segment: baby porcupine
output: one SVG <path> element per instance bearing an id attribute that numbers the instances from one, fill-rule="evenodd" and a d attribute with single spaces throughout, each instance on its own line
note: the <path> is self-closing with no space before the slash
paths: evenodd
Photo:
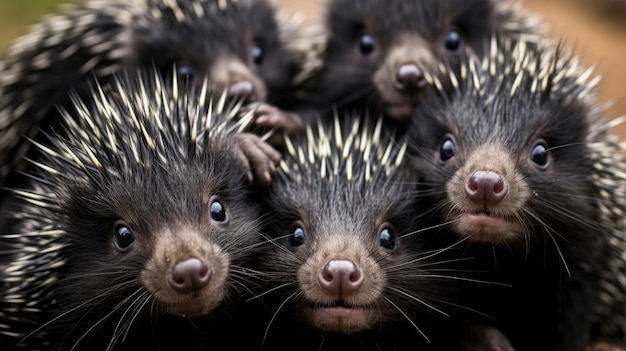
<path id="1" fill-rule="evenodd" d="M 454 311 L 454 283 L 457 272 L 446 271 L 446 263 L 437 261 L 438 250 L 422 251 L 424 243 L 419 232 L 423 229 L 414 213 L 416 184 L 412 173 L 406 173 L 404 164 L 406 141 L 394 140 L 394 134 L 382 127 L 382 118 L 371 122 L 366 114 L 355 113 L 342 117 L 336 116 L 333 124 L 325 125 L 320 122 L 307 127 L 306 136 L 286 139 L 286 151 L 277 175 L 267 192 L 265 212 L 269 215 L 266 224 L 267 243 L 258 255 L 258 268 L 268 283 L 261 287 L 258 298 L 269 310 L 265 324 L 260 322 L 264 349 L 272 350 L 333 350 L 342 349 L 377 350 L 420 349 L 430 347 L 429 343 L 444 333 L 446 338 L 454 338 L 456 334 L 443 326 L 452 321 L 447 314 Z M 259 313 L 255 315 L 255 329 L 259 327 Z"/>
<path id="2" fill-rule="evenodd" d="M 539 18 L 525 11 L 517 0 L 429 0 L 423 1 L 387 0 L 328 0 L 323 2 L 317 31 L 313 31 L 325 44 L 320 46 L 322 62 L 318 73 L 313 75 L 308 87 L 310 104 L 317 109 L 324 109 L 334 104 L 344 107 L 369 105 L 371 109 L 389 117 L 389 121 L 406 122 L 418 106 L 422 97 L 431 90 L 424 74 L 436 72 L 441 59 L 456 61 L 467 45 L 478 51 L 494 32 L 535 41 L 541 35 L 547 32 L 547 25 Z"/>
<path id="3" fill-rule="evenodd" d="M 175 69 L 178 73 L 201 84 L 206 76 L 219 94 L 228 86 L 230 96 L 241 95 L 250 103 L 268 102 L 256 108 L 259 126 L 280 125 L 281 116 L 286 118 L 286 129 L 294 122 L 298 128 L 298 119 L 288 112 L 281 113 L 277 107 L 288 101 L 291 88 L 303 73 L 299 69 L 302 53 L 298 50 L 299 20 L 280 11 L 272 2 L 263 0 L 142 0 L 135 1 L 114 0 L 93 0 L 68 9 L 44 20 L 15 42 L 7 51 L 0 66 L 0 186 L 15 186 L 22 177 L 13 171 L 24 167 L 22 156 L 28 154 L 29 144 L 22 135 L 45 142 L 38 130 L 54 125 L 59 116 L 54 105 L 66 105 L 70 103 L 68 92 L 75 89 L 81 95 L 88 92 L 88 84 L 95 77 L 103 84 L 116 72 L 124 67 L 130 72 L 154 66 L 165 73 Z M 6 179 L 11 173 L 12 177 L 7 183 Z"/>
<path id="4" fill-rule="evenodd" d="M 483 59 L 469 54 L 458 76 L 442 65 L 442 78 L 429 77 L 439 96 L 426 99 L 412 120 L 408 133 L 411 139 L 409 153 L 422 177 L 421 197 L 434 204 L 428 216 L 434 223 L 446 225 L 437 236 L 455 241 L 461 239 L 467 243 L 465 255 L 476 257 L 477 270 L 490 271 L 491 276 L 477 275 L 481 278 L 510 284 L 512 288 L 496 289 L 483 285 L 464 292 L 463 296 L 478 303 L 478 309 L 490 316 L 518 350 L 581 350 L 592 341 L 608 340 L 624 347 L 625 309 L 626 304 L 624 247 L 626 196 L 626 167 L 622 142 L 609 131 L 622 119 L 609 121 L 603 118 L 604 108 L 597 102 L 595 88 L 600 79 L 578 64 L 579 57 L 564 45 L 545 40 L 530 46 L 523 42 L 493 38 Z"/>
<path id="5" fill-rule="evenodd" d="M 47 145 L 34 142 L 39 157 L 31 161 L 34 167 L 27 175 L 31 182 L 27 188 L 13 189 L 18 207 L 16 227 L 4 231 L 0 238 L 14 249 L 1 253 L 11 259 L 0 274 L 0 343 L 6 348 L 73 350 L 204 349 L 215 344 L 216 328 L 227 323 L 235 312 L 229 308 L 246 290 L 252 275 L 245 265 L 260 240 L 261 193 L 249 185 L 245 173 L 248 160 L 243 151 L 248 148 L 257 151 L 264 147 L 257 135 L 245 132 L 250 127 L 253 111 L 239 119 L 238 105 L 228 106 L 225 97 L 215 101 L 206 98 L 206 92 L 182 83 L 174 76 L 170 85 L 157 73 L 115 78 L 106 93 L 97 85 L 89 98 L 74 98 L 72 109 L 62 112 L 64 132 L 49 133 Z M 222 328 L 218 334 L 224 338 L 230 329 Z M 224 311 L 232 316 L 222 318 Z"/>

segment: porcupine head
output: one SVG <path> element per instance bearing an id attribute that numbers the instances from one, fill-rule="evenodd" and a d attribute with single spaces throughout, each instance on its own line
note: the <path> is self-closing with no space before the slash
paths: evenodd
<path id="1" fill-rule="evenodd" d="M 429 339 L 428 329 L 438 317 L 445 318 L 439 304 L 452 289 L 445 278 L 429 278 L 428 269 L 439 266 L 428 258 L 437 254 L 421 252 L 419 227 L 413 214 L 415 180 L 403 170 L 406 143 L 394 140 L 382 126 L 382 118 L 370 123 L 365 115 L 356 113 L 343 117 L 336 116 L 334 124 L 310 126 L 306 137 L 287 139 L 286 155 L 268 193 L 266 204 L 271 217 L 267 224 L 267 242 L 260 256 L 260 269 L 271 284 L 259 298 L 275 302 L 271 320 L 265 330 L 265 345 L 272 345 L 271 338 L 278 337 L 284 347 L 301 348 L 366 347 L 395 342 L 395 338 L 381 336 L 383 330 L 399 330 L 415 344 Z M 291 342 L 285 335 L 298 335 Z"/>
<path id="2" fill-rule="evenodd" d="M 547 38 L 536 47 L 526 43 L 494 38 L 488 45 L 488 55 L 481 59 L 470 53 L 458 74 L 443 74 L 444 80 L 432 79 L 439 92 L 437 98 L 429 99 L 411 121 L 409 153 L 422 176 L 423 194 L 433 205 L 429 217 L 441 226 L 441 238 L 453 233 L 453 240 L 462 240 L 478 252 L 477 257 L 488 262 L 490 270 L 498 271 L 502 280 L 514 282 L 509 292 L 521 300 L 514 304 L 504 299 L 505 310 L 516 309 L 521 313 L 542 313 L 543 319 L 532 325 L 522 323 L 513 328 L 517 341 L 529 342 L 527 330 L 541 325 L 547 344 L 560 345 L 564 351 L 582 346 L 587 334 L 587 324 L 596 299 L 599 279 L 609 268 L 610 254 L 608 237 L 614 225 L 602 219 L 601 202 L 607 199 L 597 179 L 602 174 L 593 144 L 603 143 L 602 132 L 611 124 L 600 119 L 601 108 L 592 103 L 598 79 L 592 77 L 593 67 L 587 69 L 579 66 L 577 57 L 564 45 Z M 501 319 L 514 319 L 515 313 L 501 315 Z M 526 311 L 516 306 L 527 306 Z"/>
<path id="3" fill-rule="evenodd" d="M 422 97 L 430 92 L 431 88 L 426 76 L 438 73 L 438 65 L 442 59 L 457 63 L 466 45 L 479 50 L 492 33 L 497 33 L 534 38 L 539 30 L 541 21 L 508 1 L 490 0 L 469 1 L 451 0 L 404 1 L 368 0 L 363 1 L 345 0 L 328 0 L 323 2 L 320 29 L 326 36 L 326 47 L 323 53 L 323 67 L 318 75 L 311 98 L 316 105 L 324 107 L 330 104 L 345 106 L 362 104 L 368 105 L 397 122 L 406 122 L 418 106 Z"/>
<path id="4" fill-rule="evenodd" d="M 82 102 L 75 99 L 75 109 L 63 112 L 67 137 L 51 137 L 51 146 L 38 145 L 43 159 L 35 163 L 37 167 L 34 190 L 19 193 L 29 204 L 24 206 L 24 213 L 49 219 L 32 231 L 51 230 L 58 235 L 56 256 L 48 263 L 54 285 L 51 308 L 60 317 L 50 322 L 49 327 L 73 346 L 90 339 L 101 345 L 138 341 L 143 345 L 172 331 L 157 329 L 173 317 L 181 320 L 171 326 L 199 334 L 204 330 L 192 318 L 207 319 L 227 302 L 236 300 L 246 282 L 239 281 L 245 272 L 244 264 L 259 236 L 259 198 L 248 186 L 237 136 L 251 118 L 235 119 L 236 111 L 224 104 L 226 100 L 208 101 L 203 93 L 185 89 L 186 85 L 167 85 L 157 73 L 140 79 L 117 79 L 112 91 L 95 90 L 92 99 Z M 135 334 L 144 327 L 151 331 L 147 334 Z M 170 340 L 185 341 L 179 336 Z"/>
<path id="5" fill-rule="evenodd" d="M 449 221 L 456 232 L 475 242 L 522 244 L 540 233 L 559 236 L 567 234 L 553 232 L 557 227 L 547 228 L 547 224 L 561 222 L 565 227 L 570 226 L 570 219 L 583 218 L 582 213 L 592 217 L 597 209 L 595 190 L 591 176 L 593 162 L 585 144 L 596 117 L 592 107 L 587 102 L 598 79 L 583 85 L 577 75 L 590 74 L 575 66 L 575 61 L 562 52 L 565 48 L 553 49 L 554 42 L 546 40 L 540 49 L 533 49 L 522 42 L 493 38 L 490 55 L 482 60 L 471 54 L 464 65 L 462 76 L 451 73 L 445 80 L 432 79 L 441 91 L 441 97 L 430 99 L 424 110 L 416 114 L 411 127 L 411 139 L 425 182 L 431 182 L 440 188 L 432 193 L 440 211 L 439 220 Z M 549 220 L 544 227 L 540 219 Z"/>
<path id="6" fill-rule="evenodd" d="M 175 1 L 145 0 L 149 16 L 139 17 L 130 38 L 132 50 L 131 60 L 139 67 L 148 67 L 152 64 L 169 71 L 174 66 L 179 75 L 201 82 L 208 76 L 215 91 L 228 90 L 229 95 L 242 98 L 249 102 L 266 102 L 273 106 L 281 106 L 289 102 L 294 82 L 300 72 L 299 54 L 291 41 L 297 40 L 299 23 L 280 10 L 276 1 L 254 0 L 211 0 Z"/>

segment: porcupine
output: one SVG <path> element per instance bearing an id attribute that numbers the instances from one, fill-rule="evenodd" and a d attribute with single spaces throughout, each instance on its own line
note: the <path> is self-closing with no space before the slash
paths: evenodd
<path id="1" fill-rule="evenodd" d="M 243 149 L 250 149 L 269 162 L 276 163 L 280 155 L 255 134 L 249 132 L 253 111 L 239 119 L 238 106 L 226 104 L 226 95 L 215 101 L 206 97 L 207 82 L 199 91 L 174 77 L 169 84 L 157 71 L 135 76 L 116 74 L 107 92 L 95 85 L 89 98 L 73 97 L 74 108 L 62 112 L 63 132 L 52 132 L 46 144 L 33 142 L 40 156 L 30 162 L 35 166 L 29 172 L 30 186 L 11 190 L 16 194 L 18 225 L 0 237 L 14 249 L 3 253 L 11 258 L 0 276 L 0 341 L 4 348 L 69 350 L 206 349 L 207 345 L 218 347 L 211 332 L 233 321 L 239 295 L 245 293 L 253 272 L 245 266 L 260 239 L 262 189 L 249 185 L 246 174 L 249 161 Z M 223 327 L 218 334 L 225 338 L 232 329 Z M 235 347 L 239 338 L 234 338 L 227 347 Z"/>
<path id="2" fill-rule="evenodd" d="M 69 90 L 87 91 L 88 84 L 95 76 L 103 85 L 114 72 L 124 68 L 130 71 L 155 67 L 164 72 L 175 70 L 181 75 L 201 83 L 207 75 L 217 92 L 228 86 L 231 96 L 242 95 L 251 103 L 261 103 L 254 109 L 258 114 L 257 124 L 261 127 L 283 124 L 287 128 L 295 123 L 297 130 L 299 118 L 278 108 L 288 102 L 291 89 L 305 73 L 299 68 L 305 54 L 302 50 L 303 43 L 298 40 L 300 23 L 298 19 L 283 12 L 270 1 L 260 0 L 145 0 L 131 2 L 120 0 L 92 0 L 45 19 L 16 41 L 4 56 L 0 68 L 0 186 L 15 186 L 22 177 L 12 171 L 23 169 L 22 155 L 28 155 L 29 143 L 25 142 L 24 135 L 39 141 L 46 141 L 39 133 L 40 127 L 53 126 L 58 117 L 55 105 L 69 104 Z"/>
<path id="3" fill-rule="evenodd" d="M 624 236 L 626 228 L 623 213 L 626 206 L 626 176 L 622 141 L 609 130 L 622 119 L 606 120 L 604 106 L 597 101 L 596 87 L 601 78 L 593 76 L 593 68 L 586 69 L 579 64 L 579 57 L 562 42 L 546 39 L 534 45 L 493 37 L 483 60 L 470 53 L 458 76 L 443 65 L 441 78 L 427 77 L 437 88 L 438 96 L 426 99 L 411 122 L 409 154 L 422 176 L 422 195 L 434 204 L 428 216 L 437 223 L 447 224 L 437 237 L 466 241 L 466 255 L 477 257 L 477 270 L 490 271 L 495 280 L 511 284 L 511 289 L 470 289 L 462 295 L 479 302 L 477 308 L 495 318 L 498 327 L 518 350 L 546 349 L 561 350 L 579 350 L 599 340 L 608 340 L 624 348 L 625 284 Z"/>
<path id="4" fill-rule="evenodd" d="M 322 62 L 315 65 L 318 72 L 311 76 L 306 90 L 313 111 L 312 115 L 317 117 L 320 109 L 335 105 L 341 107 L 366 106 L 388 117 L 389 122 L 402 123 L 407 121 L 419 104 L 420 99 L 431 90 L 428 83 L 424 78 L 426 73 L 435 73 L 441 59 L 457 60 L 466 45 L 479 51 L 493 33 L 500 33 L 533 41 L 548 32 L 548 24 L 539 17 L 523 9 L 520 2 L 505 0 L 480 0 L 476 1 L 450 0 L 407 1 L 367 0 L 363 1 L 345 0 L 328 0 L 323 3 L 320 18 L 312 25 L 319 29 L 310 31 L 316 38 L 311 42 L 321 42 L 318 49 Z"/>
<path id="5" fill-rule="evenodd" d="M 264 350 L 320 350 L 353 349 L 368 350 L 429 349 L 432 340 L 442 337 L 455 338 L 451 316 L 454 310 L 454 280 L 463 279 L 454 272 L 447 272 L 445 262 L 437 262 L 437 250 L 421 251 L 420 224 L 411 212 L 417 199 L 414 195 L 416 184 L 413 174 L 405 172 L 404 159 L 406 143 L 382 127 L 382 118 L 370 123 L 367 114 L 354 113 L 341 118 L 337 114 L 333 124 L 326 125 L 321 122 L 307 128 L 306 136 L 286 139 L 286 150 L 276 177 L 268 189 L 265 212 L 269 218 L 266 224 L 267 243 L 257 256 L 258 268 L 268 284 L 262 286 L 257 299 L 270 309 L 261 330 Z M 260 312 L 255 314 L 255 326 L 245 330 L 258 330 Z M 479 350 L 493 349 L 484 344 Z"/>

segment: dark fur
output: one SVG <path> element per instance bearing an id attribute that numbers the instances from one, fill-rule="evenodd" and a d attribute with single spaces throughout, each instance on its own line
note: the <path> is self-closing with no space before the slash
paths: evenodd
<path id="1" fill-rule="evenodd" d="M 327 33 L 327 43 L 322 70 L 311 85 L 310 101 L 315 108 L 324 110 L 333 104 L 344 106 L 362 106 L 369 105 L 372 110 L 390 117 L 390 121 L 406 123 L 412 112 L 405 112 L 400 115 L 392 115 L 389 99 L 381 94 L 396 92 L 392 85 L 378 89 L 374 81 L 377 70 L 389 70 L 386 80 L 393 83 L 397 67 L 392 67 L 387 59 L 392 51 L 407 50 L 412 52 L 398 55 L 399 64 L 414 63 L 424 71 L 434 75 L 441 59 L 456 62 L 463 51 L 462 46 L 469 46 L 479 51 L 484 43 L 494 32 L 510 35 L 534 35 L 540 28 L 528 26 L 522 13 L 497 9 L 498 3 L 504 4 L 508 0 L 478 0 L 474 1 L 450 0 L 405 1 L 401 0 L 367 0 L 363 1 L 343 0 L 328 0 L 323 9 L 322 27 Z M 457 29 L 463 36 L 458 50 L 450 51 L 444 47 L 445 33 L 451 29 Z M 406 104 L 415 110 L 424 96 L 432 91 L 428 87 L 413 94 L 402 94 Z M 365 33 L 372 35 L 375 43 L 374 52 L 364 56 L 359 50 L 360 36 Z M 398 44 L 404 34 L 412 36 L 408 41 Z"/>
<path id="2" fill-rule="evenodd" d="M 287 101 L 297 69 L 296 59 L 283 41 L 274 7 L 265 1 L 243 0 L 236 3 L 226 0 L 227 8 L 222 11 L 217 8 L 218 1 L 206 0 L 178 1 L 184 17 L 184 23 L 179 22 L 172 10 L 163 6 L 164 1 L 154 0 L 139 1 L 135 4 L 113 0 L 107 3 L 90 2 L 46 20 L 15 42 L 3 58 L 0 74 L 0 133 L 2 137 L 0 145 L 0 185 L 11 186 L 19 185 L 22 177 L 12 171 L 24 169 L 23 155 L 28 155 L 29 144 L 21 136 L 26 135 L 39 141 L 47 141 L 39 132 L 40 128 L 49 132 L 55 125 L 59 117 L 54 105 L 69 106 L 69 92 L 74 90 L 84 97 L 88 92 L 89 83 L 96 77 L 102 85 L 116 72 L 123 68 L 129 72 L 154 66 L 163 73 L 170 73 L 175 66 L 179 73 L 200 82 L 210 73 L 218 57 L 228 55 L 228 64 L 220 68 L 221 77 L 209 77 L 216 91 L 220 93 L 228 86 L 242 80 L 249 80 L 256 85 L 256 99 L 279 105 Z M 252 63 L 251 54 L 253 42 L 262 49 L 264 57 L 260 65 Z M 230 74 L 227 69 L 236 65 L 244 68 L 242 72 Z M 199 17 L 192 6 L 198 3 L 203 13 Z"/>
<path id="3" fill-rule="evenodd" d="M 28 174 L 31 184 L 26 191 L 41 195 L 41 202 L 32 202 L 30 196 L 17 194 L 19 226 L 3 234 L 2 239 L 19 248 L 14 252 L 1 252 L 12 259 L 12 271 L 5 270 L 0 277 L 3 290 L 0 296 L 0 340 L 6 350 L 19 342 L 27 349 L 81 350 L 198 349 L 217 346 L 214 337 L 226 338 L 230 329 L 223 326 L 233 322 L 238 299 L 245 294 L 251 273 L 245 266 L 260 238 L 260 194 L 248 187 L 243 169 L 236 118 L 230 117 L 231 109 L 213 110 L 211 130 L 204 129 L 209 102 L 201 103 L 199 94 L 181 82 L 176 90 L 165 84 L 159 75 L 144 75 L 141 79 L 119 78 L 119 86 L 100 96 L 96 90 L 91 99 L 76 102 L 76 108 L 64 115 L 64 133 L 48 135 L 50 148 L 61 155 L 54 156 L 39 148 L 39 162 L 59 172 L 50 172 L 39 166 Z M 210 287 L 219 274 L 226 277 L 223 284 L 215 283 L 218 306 L 207 306 L 205 315 L 177 310 L 154 293 L 171 294 L 165 278 L 175 261 L 192 257 L 202 259 L 212 271 Z M 126 253 L 116 249 L 114 238 L 117 225 L 121 221 L 133 232 L 136 241 Z M 213 219 L 209 211 L 214 198 L 225 208 L 227 220 L 220 222 Z M 103 103 L 118 113 L 119 121 L 106 118 L 108 108 L 97 108 Z M 95 130 L 90 128 L 86 114 L 96 124 Z M 110 145 L 109 135 L 114 138 L 116 153 Z M 78 159 L 62 156 L 70 150 Z M 153 281 L 143 277 L 147 274 L 158 275 Z M 222 262 L 227 267 L 219 268 L 214 262 Z M 98 160 L 94 163 L 87 150 Z M 130 96 L 128 105 L 122 101 Z M 152 109 L 143 110 L 144 103 Z M 227 254 L 225 258 L 215 247 Z M 198 303 L 187 307 L 193 310 Z"/>
<path id="4" fill-rule="evenodd" d="M 607 153 L 618 157 L 619 148 L 605 141 L 607 128 L 593 105 L 593 90 L 589 91 L 588 82 L 579 85 L 577 73 L 573 74 L 567 68 L 576 66 L 575 59 L 554 43 L 546 41 L 541 48 L 529 47 L 523 55 L 516 54 L 517 47 L 508 40 L 498 41 L 497 50 L 483 72 L 478 66 L 476 78 L 482 82 L 477 90 L 472 75 L 461 81 L 459 89 L 452 87 L 448 78 L 436 98 L 426 100 L 412 121 L 409 131 L 415 165 L 422 173 L 422 197 L 435 204 L 425 216 L 435 223 L 448 224 L 436 235 L 443 240 L 457 241 L 461 215 L 457 207 L 462 204 L 451 198 L 451 184 L 463 183 L 465 175 L 458 173 L 481 147 L 491 144 L 500 146 L 501 153 L 487 154 L 473 163 L 472 170 L 502 170 L 489 166 L 503 159 L 511 159 L 512 164 L 504 168 L 503 178 L 516 180 L 508 183 L 511 190 L 516 187 L 518 200 L 523 202 L 516 216 L 510 215 L 509 221 L 523 223 L 522 232 L 513 237 L 475 242 L 478 234 L 464 238 L 465 256 L 478 258 L 475 269 L 489 273 L 476 275 L 481 279 L 495 280 L 512 285 L 508 288 L 469 286 L 464 293 L 467 305 L 475 307 L 493 318 L 492 322 L 507 335 L 517 350 L 582 350 L 591 337 L 592 324 L 610 324 L 621 316 L 606 315 L 598 319 L 594 314 L 600 304 L 599 296 L 604 279 L 608 281 L 623 295 L 623 289 L 611 269 L 619 270 L 623 243 L 613 247 L 609 242 L 621 224 L 604 220 L 601 208 L 603 187 L 594 180 L 594 175 L 605 177 L 597 168 L 600 161 L 593 152 L 591 142 L 601 142 Z M 533 148 L 541 138 L 545 141 L 550 162 L 542 171 L 530 158 Z M 525 72 L 516 92 L 510 94 L 517 75 L 507 70 L 525 58 L 529 59 L 528 66 L 521 65 L 523 70 L 545 60 L 544 64 L 531 73 Z M 446 162 L 440 158 L 442 143 L 448 135 L 455 139 L 456 151 Z M 540 70 L 551 72 L 538 85 L 537 91 L 532 92 L 531 87 Z M 622 180 L 611 177 L 607 180 L 614 181 L 616 194 L 623 194 Z M 501 202 L 502 208 L 511 207 L 515 198 L 508 197 Z M 546 60 L 552 53 L 559 59 L 552 71 L 547 68 L 556 61 Z M 607 166 L 619 171 L 617 162 Z M 556 78 L 563 72 L 571 73 L 562 78 Z M 616 201 L 607 206 L 624 206 Z M 489 209 L 492 214 L 499 210 L 495 206 Z M 617 296 L 612 302 L 618 306 L 620 300 Z"/>
<path id="5" fill-rule="evenodd" d="M 259 255 L 259 267 L 268 283 L 260 287 L 258 300 L 266 307 L 254 315 L 255 326 L 265 349 L 272 350 L 386 350 L 431 348 L 430 342 L 444 335 L 451 342 L 460 336 L 451 325 L 453 318 L 459 307 L 454 304 L 455 279 L 463 273 L 447 270 L 446 263 L 438 260 L 439 250 L 425 251 L 421 224 L 414 213 L 416 184 L 412 175 L 405 173 L 403 166 L 394 166 L 394 155 L 399 149 L 392 136 L 382 132 L 381 141 L 366 154 L 355 145 L 375 138 L 372 125 L 363 115 L 355 114 L 343 121 L 346 126 L 363 123 L 355 129 L 357 138 L 344 156 L 345 145 L 337 145 L 336 130 L 331 127 L 312 128 L 312 138 L 293 139 L 294 149 L 285 156 L 282 169 L 269 189 L 266 204 L 269 217 L 265 248 Z M 310 307 L 317 304 L 305 294 L 323 295 L 327 303 L 334 298 L 322 293 L 314 278 L 315 272 L 332 259 L 347 259 L 371 273 L 364 280 L 380 282 L 381 295 L 367 303 L 374 317 L 363 327 L 346 330 L 341 326 L 320 326 L 311 319 Z M 398 247 L 390 251 L 379 244 L 379 236 L 385 225 L 392 231 Z M 302 225 L 306 236 L 304 243 L 298 247 L 290 244 L 295 225 Z M 328 139 L 328 163 L 323 163 L 318 150 L 310 153 Z M 374 287 L 364 285 L 358 299 L 374 293 Z M 382 152 L 388 145 L 392 151 L 390 160 L 383 161 Z M 372 181 L 365 181 L 366 163 L 372 167 Z M 351 128 L 344 127 L 339 133 L 345 142 Z M 323 164 L 328 165 L 326 177 L 321 176 Z M 301 148 L 305 159 L 299 158 Z M 314 279 L 307 284 L 306 277 Z M 353 179 L 346 178 L 350 171 Z M 323 245 L 333 242 L 331 247 Z M 382 275 L 374 278 L 376 272 Z"/>
<path id="6" fill-rule="evenodd" d="M 274 104 L 284 102 L 292 87 L 291 82 L 298 68 L 281 35 L 276 10 L 267 0 L 226 1 L 227 8 L 222 11 L 217 9 L 217 1 L 200 0 L 204 15 L 200 18 L 194 15 L 193 5 L 197 0 L 184 2 L 179 0 L 179 5 L 187 16 L 184 24 L 178 23 L 172 11 L 164 8 L 161 0 L 148 0 L 152 9 L 157 9 L 165 17 L 161 19 L 146 18 L 146 23 L 132 29 L 132 43 L 131 62 L 133 66 L 146 67 L 154 63 L 161 69 L 169 72 L 174 64 L 178 66 L 187 65 L 196 77 L 209 77 L 217 86 L 217 92 L 242 79 L 258 77 L 261 88 L 267 90 L 267 101 Z M 215 60 L 221 56 L 229 57 L 233 61 L 240 61 L 250 71 L 219 81 L 210 76 Z M 264 58 L 259 66 L 252 61 L 252 49 L 253 43 L 263 50 Z"/>

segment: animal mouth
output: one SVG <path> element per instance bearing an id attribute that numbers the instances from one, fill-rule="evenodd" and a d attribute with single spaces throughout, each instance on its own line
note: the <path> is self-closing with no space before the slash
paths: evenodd
<path id="1" fill-rule="evenodd" d="M 312 306 L 312 320 L 314 325 L 323 330 L 333 332 L 338 332 L 347 334 L 359 331 L 368 328 L 372 322 L 372 317 L 369 308 L 342 300 L 338 300 L 330 303 L 319 303 Z"/>
<path id="2" fill-rule="evenodd" d="M 325 307 L 321 308 L 321 313 L 325 314 L 327 318 L 334 318 L 340 320 L 341 322 L 345 322 L 349 320 L 360 319 L 364 319 L 365 310 L 361 308 L 340 306 L 335 306 L 331 307 Z"/>
<path id="3" fill-rule="evenodd" d="M 458 219 L 454 225 L 456 230 L 462 235 L 470 238 L 470 240 L 477 242 L 485 242 L 496 243 L 504 241 L 517 236 L 521 229 L 518 222 L 512 221 L 506 216 L 484 207 L 479 209 L 467 211 L 459 214 Z"/>
<path id="4" fill-rule="evenodd" d="M 412 98 L 401 99 L 401 101 L 387 102 L 386 110 L 388 115 L 394 119 L 400 121 L 408 120 L 414 113 L 419 104 L 419 99 L 418 94 Z"/>
<path id="5" fill-rule="evenodd" d="M 319 311 L 315 313 L 317 313 L 326 315 L 331 318 L 347 319 L 364 318 L 367 310 L 366 306 L 361 306 L 348 302 L 344 300 L 339 300 L 332 303 L 320 304 L 314 307 L 314 310 Z"/>
<path id="6" fill-rule="evenodd" d="M 482 226 L 487 226 L 494 227 L 505 226 L 508 221 L 504 217 L 497 214 L 487 208 L 483 208 L 478 210 L 468 212 L 462 216 L 465 220 L 470 222 L 472 224 Z"/>
<path id="7" fill-rule="evenodd" d="M 362 307 L 359 307 L 353 303 L 340 299 L 335 301 L 326 303 L 319 303 L 313 308 L 329 309 L 336 308 L 340 309 L 342 308 L 347 309 L 360 308 Z"/>
<path id="8" fill-rule="evenodd" d="M 214 309 L 219 305 L 221 298 L 217 299 L 207 299 L 206 297 L 198 296 L 191 299 L 185 301 L 177 302 L 171 302 L 166 304 L 170 313 L 181 316 L 186 317 L 193 317 L 205 315 Z"/>

